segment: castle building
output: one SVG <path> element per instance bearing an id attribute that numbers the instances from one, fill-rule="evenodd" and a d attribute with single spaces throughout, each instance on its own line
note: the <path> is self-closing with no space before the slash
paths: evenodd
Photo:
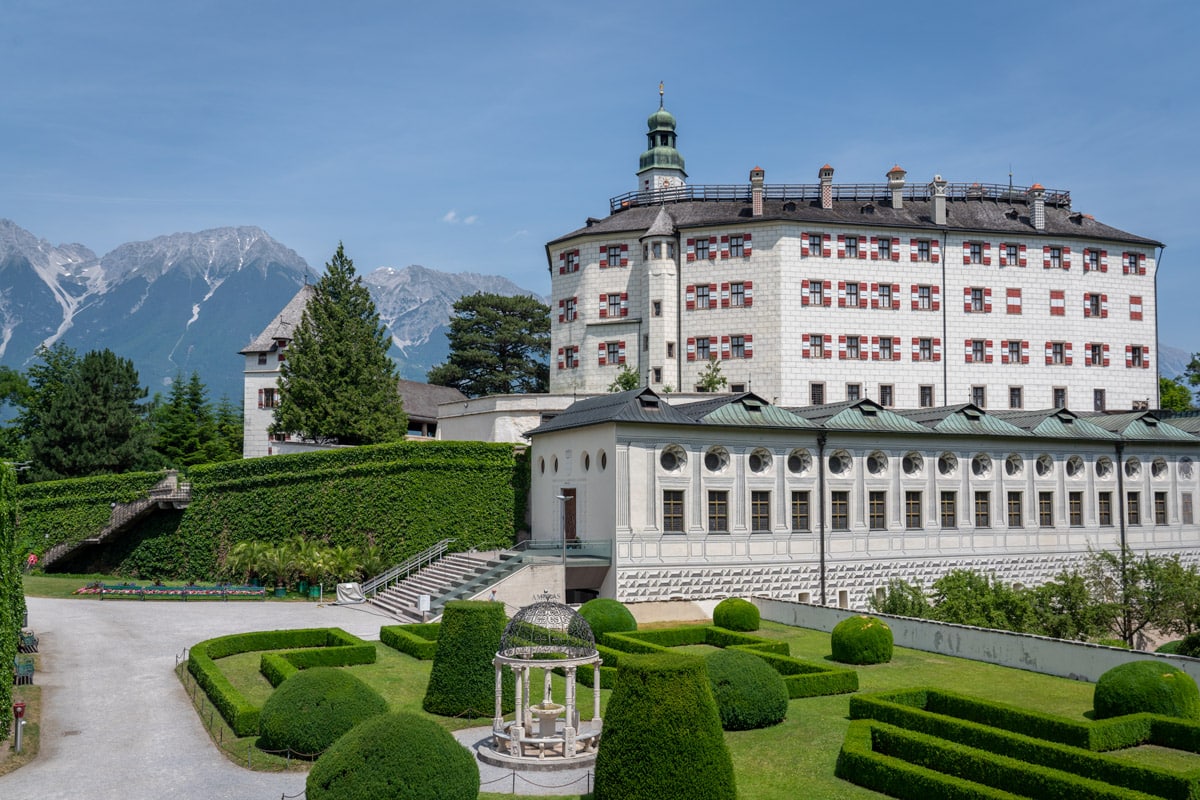
<path id="1" fill-rule="evenodd" d="M 605 392 L 625 367 L 654 391 L 693 391 L 713 359 L 732 391 L 751 391 L 776 405 L 805 406 L 870 398 L 886 408 L 915 409 L 967 403 L 989 410 L 1063 408 L 1096 411 L 1157 407 L 1155 274 L 1162 243 L 1111 227 L 1073 209 L 1070 192 L 1041 187 L 949 182 L 940 177 L 916 184 L 896 165 L 879 185 L 834 184 L 834 167 L 822 166 L 815 185 L 767 185 L 764 169 L 754 167 L 745 186 L 690 185 L 678 150 L 675 118 L 661 106 L 648 118 L 648 149 L 640 156 L 636 190 L 610 199 L 608 215 L 546 244 L 552 291 L 551 394 Z"/>

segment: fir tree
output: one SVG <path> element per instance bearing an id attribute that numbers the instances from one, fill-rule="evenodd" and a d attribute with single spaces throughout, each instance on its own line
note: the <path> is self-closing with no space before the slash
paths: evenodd
<path id="1" fill-rule="evenodd" d="M 399 394 L 396 367 L 388 356 L 389 338 L 369 294 L 340 244 L 324 275 L 317 283 L 289 348 L 279 378 L 280 403 L 275 411 L 273 433 L 296 433 L 319 442 L 357 445 L 402 440 L 408 427 Z"/>
<path id="2" fill-rule="evenodd" d="M 549 371 L 548 359 L 550 342 L 549 307 L 531 296 L 508 296 L 491 293 L 477 293 L 459 299 L 454 305 L 454 314 L 448 334 L 450 353 L 446 363 L 436 366 L 427 373 L 429 383 L 454 387 L 471 397 L 493 394 L 539 393 L 548 391 Z"/>

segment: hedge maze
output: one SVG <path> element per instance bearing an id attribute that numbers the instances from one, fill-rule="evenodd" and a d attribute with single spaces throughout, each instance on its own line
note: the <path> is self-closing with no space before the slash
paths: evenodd
<path id="1" fill-rule="evenodd" d="M 1111 751 L 1147 744 L 1200 753 L 1200 722 L 1145 713 L 1116 717 L 1095 722 L 1065 718 L 934 689 L 915 689 L 906 691 L 854 696 L 850 700 L 851 721 L 836 767 L 837 776 L 864 787 L 898 798 L 952 797 L 957 798 L 1088 798 L 1193 800 L 1200 797 L 1200 767 L 1185 772 L 1140 764 L 1106 755 Z"/>

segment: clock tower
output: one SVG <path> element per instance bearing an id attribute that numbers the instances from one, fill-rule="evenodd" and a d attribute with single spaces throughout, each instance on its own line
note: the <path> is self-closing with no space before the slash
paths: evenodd
<path id="1" fill-rule="evenodd" d="M 675 117 L 663 108 L 664 86 L 660 83 L 660 108 L 648 118 L 648 149 L 640 156 L 639 167 L 637 174 L 639 192 L 650 192 L 682 188 L 685 184 L 687 176 L 684 167 L 684 160 L 676 148 Z"/>

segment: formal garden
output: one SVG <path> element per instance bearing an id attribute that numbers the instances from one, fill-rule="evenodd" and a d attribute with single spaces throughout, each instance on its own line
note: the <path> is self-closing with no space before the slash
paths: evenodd
<path id="1" fill-rule="evenodd" d="M 1192 798 L 1200 796 L 1200 697 L 1190 677 L 1163 664 L 1139 662 L 1109 672 L 1098 685 L 895 647 L 888 626 L 878 618 L 850 617 L 830 634 L 761 621 L 753 604 L 731 599 L 717 606 L 712 624 L 639 625 L 620 603 L 601 599 L 579 609 L 591 626 L 602 661 L 599 702 L 594 704 L 591 672 L 581 669 L 574 702 L 583 725 L 600 709 L 604 730 L 590 783 L 595 793 L 564 795 L 571 798 L 793 798 L 802 787 L 805 798 L 910 797 L 1033 797 Z M 449 605 L 443 623 L 382 626 L 379 642 L 365 642 L 332 628 L 225 636 L 196 644 L 179 672 L 215 742 L 231 760 L 254 769 L 307 769 L 309 798 L 376 796 L 399 785 L 428 788 L 442 781 L 443 797 L 504 797 L 480 790 L 474 755 L 449 736 L 453 731 L 490 726 L 497 709 L 510 716 L 514 708 L 511 676 L 499 682 L 492 661 L 507 628 L 500 603 L 464 602 Z M 546 696 L 567 692 L 565 675 L 552 674 Z"/>

